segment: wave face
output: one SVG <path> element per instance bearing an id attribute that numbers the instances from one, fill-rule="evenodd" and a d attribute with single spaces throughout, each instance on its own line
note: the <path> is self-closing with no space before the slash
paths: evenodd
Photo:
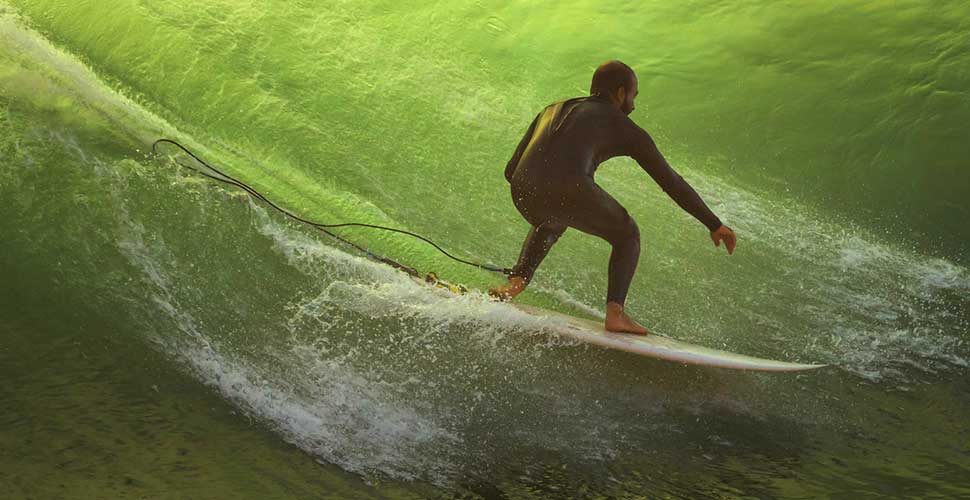
<path id="1" fill-rule="evenodd" d="M 9 361 L 0 372 L 18 385 L 0 393 L 16 403 L 0 412 L 10 437 L 33 429 L 35 401 L 69 397 L 78 387 L 52 379 L 55 366 L 83 378 L 87 366 L 66 361 L 110 344 L 110 384 L 133 378 L 145 392 L 186 406 L 196 396 L 160 391 L 161 381 L 185 376 L 228 409 L 211 431 L 240 440 L 271 469 L 296 461 L 236 428 L 252 421 L 302 456 L 337 468 L 326 484 L 367 481 L 356 494 L 384 494 L 548 497 L 592 494 L 711 497 L 823 496 L 878 490 L 889 496 L 965 496 L 970 445 L 960 423 L 968 411 L 970 277 L 965 258 L 970 187 L 964 166 L 969 146 L 958 135 L 969 117 L 966 3 L 873 2 L 842 6 L 702 2 L 681 6 L 664 2 L 441 6 L 345 2 L 313 7 L 282 2 L 31 2 L 0 3 L 0 260 L 2 312 Z M 594 66 L 609 57 L 627 61 L 640 74 L 641 96 L 634 118 L 653 134 L 673 164 L 741 238 L 737 252 L 729 258 L 628 159 L 610 160 L 596 177 L 639 221 L 644 249 L 628 308 L 655 330 L 691 342 L 769 358 L 831 364 L 831 368 L 805 375 L 775 376 L 682 367 L 574 344 L 550 334 L 543 322 L 475 293 L 459 297 L 426 286 L 320 233 L 291 222 L 250 197 L 179 168 L 192 162 L 175 151 L 149 155 L 154 139 L 173 137 L 287 208 L 317 221 L 379 223 L 422 233 L 464 258 L 511 266 L 527 228 L 510 202 L 501 169 L 534 113 L 551 100 L 582 94 Z M 572 231 L 560 241 L 521 300 L 575 314 L 601 318 L 609 245 Z M 482 290 L 499 277 L 453 263 L 416 239 L 349 227 L 335 232 L 376 252 Z M 312 470 L 275 493 L 310 491 L 320 481 Z M 119 414 L 143 404 L 145 394 L 119 399 L 108 413 Z M 195 419 L 173 409 L 158 416 L 189 426 Z M 89 440 L 117 420 L 76 431 Z M 17 448 L 22 457 L 36 457 L 43 441 Z M 99 415 L 99 402 L 81 400 L 79 406 Z M 16 483 L 26 497 L 43 486 Z M 148 496 L 165 491 L 133 481 Z M 220 492 L 246 483 L 229 479 Z"/>

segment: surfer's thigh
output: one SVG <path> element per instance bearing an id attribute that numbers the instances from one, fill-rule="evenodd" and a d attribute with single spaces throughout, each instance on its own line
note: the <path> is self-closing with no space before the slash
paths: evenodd
<path id="1" fill-rule="evenodd" d="M 612 196 L 596 184 L 592 183 L 582 186 L 572 197 L 560 219 L 567 225 L 585 233 L 600 237 L 613 244 L 618 244 L 633 239 L 639 240 L 639 230 L 637 225 L 626 209 Z"/>
<path id="2" fill-rule="evenodd" d="M 514 205 L 525 220 L 536 227 L 556 222 L 561 214 L 560 208 L 563 204 L 563 198 L 562 189 L 556 189 L 556 185 L 521 182 L 517 181 L 512 183 L 511 192 Z"/>

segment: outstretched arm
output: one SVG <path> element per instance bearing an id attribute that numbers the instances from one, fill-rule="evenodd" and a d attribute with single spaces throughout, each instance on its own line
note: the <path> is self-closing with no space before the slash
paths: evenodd
<path id="1" fill-rule="evenodd" d="M 505 178 L 511 183 L 515 170 L 522 156 L 532 137 L 541 113 L 539 113 L 535 118 L 524 135 L 508 163 L 505 169 Z"/>
<path id="2" fill-rule="evenodd" d="M 707 206 L 701 198 L 694 190 L 678 173 L 673 170 L 658 149 L 649 134 L 630 120 L 627 128 L 627 134 L 629 153 L 666 193 L 683 209 L 689 213 L 702 223 L 712 232 L 717 231 L 722 225 L 720 220 Z"/>

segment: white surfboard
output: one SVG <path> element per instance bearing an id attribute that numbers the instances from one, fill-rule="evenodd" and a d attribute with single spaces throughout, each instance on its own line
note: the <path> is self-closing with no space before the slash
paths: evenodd
<path id="1" fill-rule="evenodd" d="M 769 371 L 801 371 L 821 368 L 828 365 L 804 364 L 758 358 L 695 345 L 654 334 L 644 336 L 606 331 L 602 323 L 576 317 L 524 304 L 510 303 L 510 305 L 530 315 L 549 319 L 548 328 L 559 334 L 582 342 L 650 357 L 684 363 L 742 370 Z"/>

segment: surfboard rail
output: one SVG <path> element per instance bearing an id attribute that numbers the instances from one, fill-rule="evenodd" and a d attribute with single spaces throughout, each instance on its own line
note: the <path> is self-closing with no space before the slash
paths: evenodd
<path id="1" fill-rule="evenodd" d="M 797 363 L 760 358 L 692 344 L 656 334 L 644 336 L 606 331 L 601 323 L 525 304 L 511 303 L 509 305 L 529 315 L 552 319 L 547 326 L 554 332 L 581 342 L 649 357 L 682 363 L 731 369 L 776 372 L 793 372 L 819 369 L 828 365 Z"/>

